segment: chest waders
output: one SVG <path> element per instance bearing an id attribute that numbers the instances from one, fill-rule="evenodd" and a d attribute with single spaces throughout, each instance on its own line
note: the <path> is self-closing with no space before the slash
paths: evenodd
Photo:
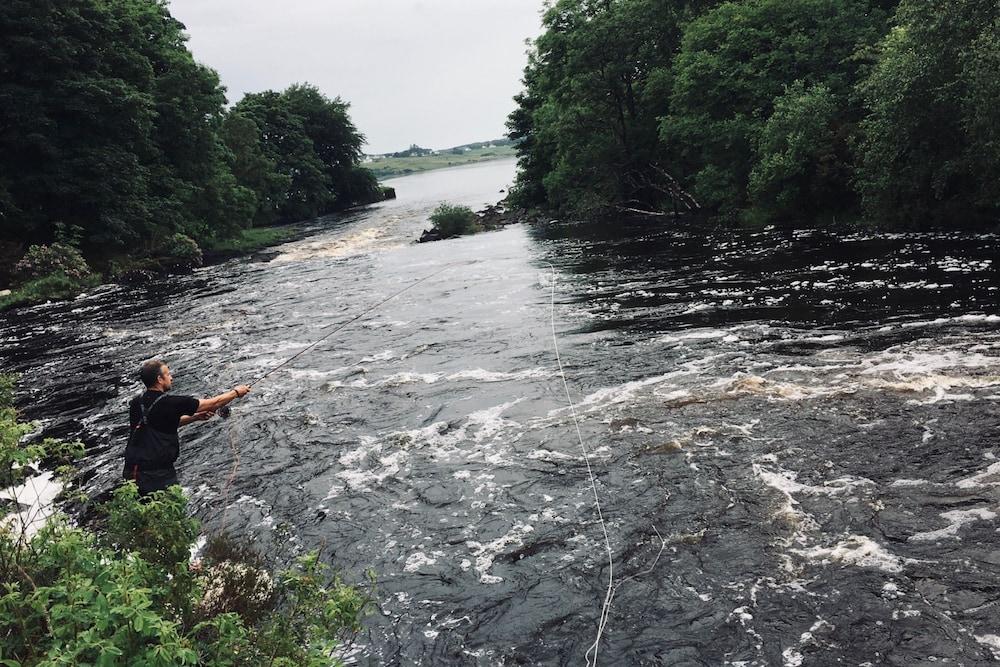
<path id="1" fill-rule="evenodd" d="M 177 475 L 173 465 L 179 455 L 179 438 L 177 433 L 165 433 L 152 428 L 148 422 L 148 416 L 159 401 L 167 395 L 163 393 L 147 409 L 140 398 L 140 406 L 142 415 L 140 423 L 131 431 L 125 451 L 124 479 L 135 481 L 141 495 L 145 495 L 154 491 L 165 490 L 170 486 L 178 483 Z"/>

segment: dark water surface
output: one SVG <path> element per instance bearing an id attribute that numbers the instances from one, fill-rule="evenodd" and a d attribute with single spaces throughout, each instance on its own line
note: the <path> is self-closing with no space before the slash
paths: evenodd
<path id="1" fill-rule="evenodd" d="M 278 255 L 236 260 L 150 287 L 106 286 L 71 302 L 19 311 L 0 320 L 3 368 L 26 374 L 21 403 L 54 434 L 81 435 L 91 447 L 82 469 L 88 491 L 106 490 L 118 477 L 135 366 L 144 358 L 161 354 L 175 371 L 175 392 L 210 394 L 260 375 L 373 303 L 453 262 L 461 263 L 422 283 L 266 379 L 234 411 L 234 419 L 187 427 L 180 474 L 208 531 L 222 527 L 252 537 L 279 559 L 319 546 L 350 581 L 371 566 L 379 575 L 378 608 L 349 658 L 358 664 L 579 665 L 594 638 L 609 573 L 587 471 L 558 375 L 550 330 L 550 291 L 555 267 L 555 329 L 608 523 L 617 587 L 600 653 L 601 665 L 981 665 L 1000 657 L 1000 284 L 994 259 L 997 236 L 973 234 L 825 234 L 772 229 L 736 234 L 629 221 L 614 229 L 566 223 L 508 229 L 458 240 L 412 245 L 438 199 L 478 205 L 496 200 L 514 171 L 509 161 L 397 178 L 398 201 L 318 222 L 316 236 L 281 247 Z M 233 460 L 230 437 L 241 463 L 227 490 Z"/>

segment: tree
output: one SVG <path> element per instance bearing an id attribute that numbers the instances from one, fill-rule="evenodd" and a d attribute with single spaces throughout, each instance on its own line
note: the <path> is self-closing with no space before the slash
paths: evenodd
<path id="1" fill-rule="evenodd" d="M 667 112 L 668 97 L 663 93 L 674 52 L 679 44 L 681 23 L 689 14 L 712 2 L 668 2 L 664 0 L 559 0 L 543 16 L 544 32 L 534 43 L 524 77 L 525 91 L 515 98 L 519 106 L 508 118 L 509 137 L 517 143 L 520 171 L 515 189 L 515 201 L 525 205 L 540 204 L 576 211 L 588 211 L 622 203 L 648 204 L 662 198 L 663 193 L 651 185 L 662 159 L 657 144 L 657 118 Z"/>
<path id="2" fill-rule="evenodd" d="M 274 165 L 273 176 L 264 178 L 262 174 L 240 182 L 255 189 L 258 202 L 257 220 L 263 222 L 301 220 L 377 197 L 378 183 L 372 174 L 359 166 L 364 138 L 349 119 L 347 104 L 338 98 L 329 101 L 317 88 L 306 84 L 292 86 L 282 93 L 271 91 L 246 95 L 231 112 L 254 123 L 259 133 L 257 149 L 247 136 L 229 147 L 250 151 L 239 158 L 260 168 L 266 163 Z M 253 157 L 258 150 L 265 163 Z M 283 184 L 283 193 L 276 192 Z"/>
<path id="3" fill-rule="evenodd" d="M 4 174 L 0 214 L 6 235 L 26 241 L 51 242 L 57 221 L 79 226 L 85 230 L 84 248 L 93 251 L 108 243 L 120 247 L 150 233 L 155 221 L 148 205 L 149 159 L 156 152 L 150 136 L 155 114 L 150 90 L 153 72 L 147 61 L 135 60 L 117 48 L 126 27 L 107 4 L 84 0 L 12 0 L 0 4 L 0 171 Z"/>
<path id="4" fill-rule="evenodd" d="M 859 49 L 878 40 L 884 16 L 865 0 L 751 0 L 721 4 L 690 23 L 685 29 L 682 48 L 674 64 L 670 110 L 661 123 L 660 136 L 673 163 L 703 203 L 731 215 L 747 204 L 749 180 L 759 159 L 758 149 L 763 138 L 765 165 L 757 166 L 759 195 L 781 182 L 781 159 L 775 151 L 783 152 L 801 139 L 776 136 L 791 122 L 795 100 L 783 99 L 783 107 L 765 137 L 765 127 L 787 87 L 799 82 L 814 92 L 810 98 L 799 96 L 798 103 L 822 103 L 828 129 L 839 123 L 850 123 L 859 113 L 850 96 L 859 75 L 860 61 L 853 57 Z M 838 183 L 818 184 L 824 173 L 814 165 L 810 167 L 812 187 L 833 188 Z M 800 200 L 800 195 L 771 191 L 768 195 Z M 841 174 L 829 172 L 839 184 L 843 189 Z M 829 151 L 831 146 L 808 148 Z"/>
<path id="5" fill-rule="evenodd" d="M 756 153 L 756 160 L 749 177 L 749 197 L 755 209 L 770 219 L 813 218 L 824 213 L 855 209 L 854 198 L 849 196 L 851 189 L 851 175 L 847 132 L 837 100 L 825 85 L 817 84 L 807 89 L 802 81 L 795 81 L 774 103 L 774 112 L 762 127 Z"/>
<path id="6" fill-rule="evenodd" d="M 171 17 L 164 0 L 15 0 L 0 6 L 0 160 L 5 176 L 0 185 L 0 217 L 27 240 L 50 241 L 59 222 L 84 228 L 83 248 L 89 256 L 105 256 L 156 243 L 179 232 L 198 237 L 226 235 L 249 222 L 251 194 L 236 185 L 217 134 L 226 98 L 215 72 L 196 63 L 187 48 L 182 25 Z"/>
<path id="7" fill-rule="evenodd" d="M 1000 8 L 995 2 L 984 0 L 942 0 L 932 3 L 903 0 L 898 7 L 892 31 L 882 41 L 877 65 L 860 87 L 868 113 L 863 123 L 858 182 L 866 210 L 875 218 L 905 227 L 995 219 L 1000 207 L 997 196 L 1000 171 L 998 140 L 1000 86 L 997 82 L 997 67 L 1000 62 Z"/>

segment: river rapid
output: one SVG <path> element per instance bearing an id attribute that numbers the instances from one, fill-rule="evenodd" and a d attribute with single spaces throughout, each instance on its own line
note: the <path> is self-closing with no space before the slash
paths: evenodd
<path id="1" fill-rule="evenodd" d="M 962 233 L 852 233 L 836 237 L 815 231 L 767 229 L 734 233 L 655 220 L 622 221 L 615 227 L 556 221 L 428 244 L 413 244 L 439 200 L 479 206 L 497 201 L 514 174 L 509 160 L 395 178 L 399 199 L 312 223 L 316 234 L 255 257 L 238 259 L 144 287 L 107 285 L 70 301 L 0 315 L 0 368 L 24 373 L 19 403 L 53 435 L 80 437 L 90 446 L 80 468 L 84 490 L 100 494 L 118 479 L 137 365 L 145 358 L 162 355 L 174 371 L 174 392 L 208 395 L 254 379 L 389 294 L 443 269 L 263 380 L 229 419 L 185 427 L 179 470 L 206 532 L 223 529 L 250 538 L 279 561 L 316 547 L 350 581 L 363 581 L 366 567 L 378 573 L 377 608 L 346 659 L 362 665 L 580 665 L 596 634 L 610 569 L 586 465 L 556 363 L 551 319 L 608 527 L 616 587 L 598 658 L 600 665 L 981 665 L 1000 660 L 1000 281 L 994 259 L 997 235 Z"/>

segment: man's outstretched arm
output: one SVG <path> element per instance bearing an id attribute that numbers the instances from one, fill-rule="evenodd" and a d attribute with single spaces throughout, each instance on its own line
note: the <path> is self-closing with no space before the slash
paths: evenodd
<path id="1" fill-rule="evenodd" d="M 245 385 L 240 385 L 228 391 L 208 399 L 199 399 L 198 407 L 195 415 L 191 415 L 192 418 L 200 413 L 207 412 L 214 412 L 236 399 L 247 395 L 250 391 L 250 387 Z"/>

